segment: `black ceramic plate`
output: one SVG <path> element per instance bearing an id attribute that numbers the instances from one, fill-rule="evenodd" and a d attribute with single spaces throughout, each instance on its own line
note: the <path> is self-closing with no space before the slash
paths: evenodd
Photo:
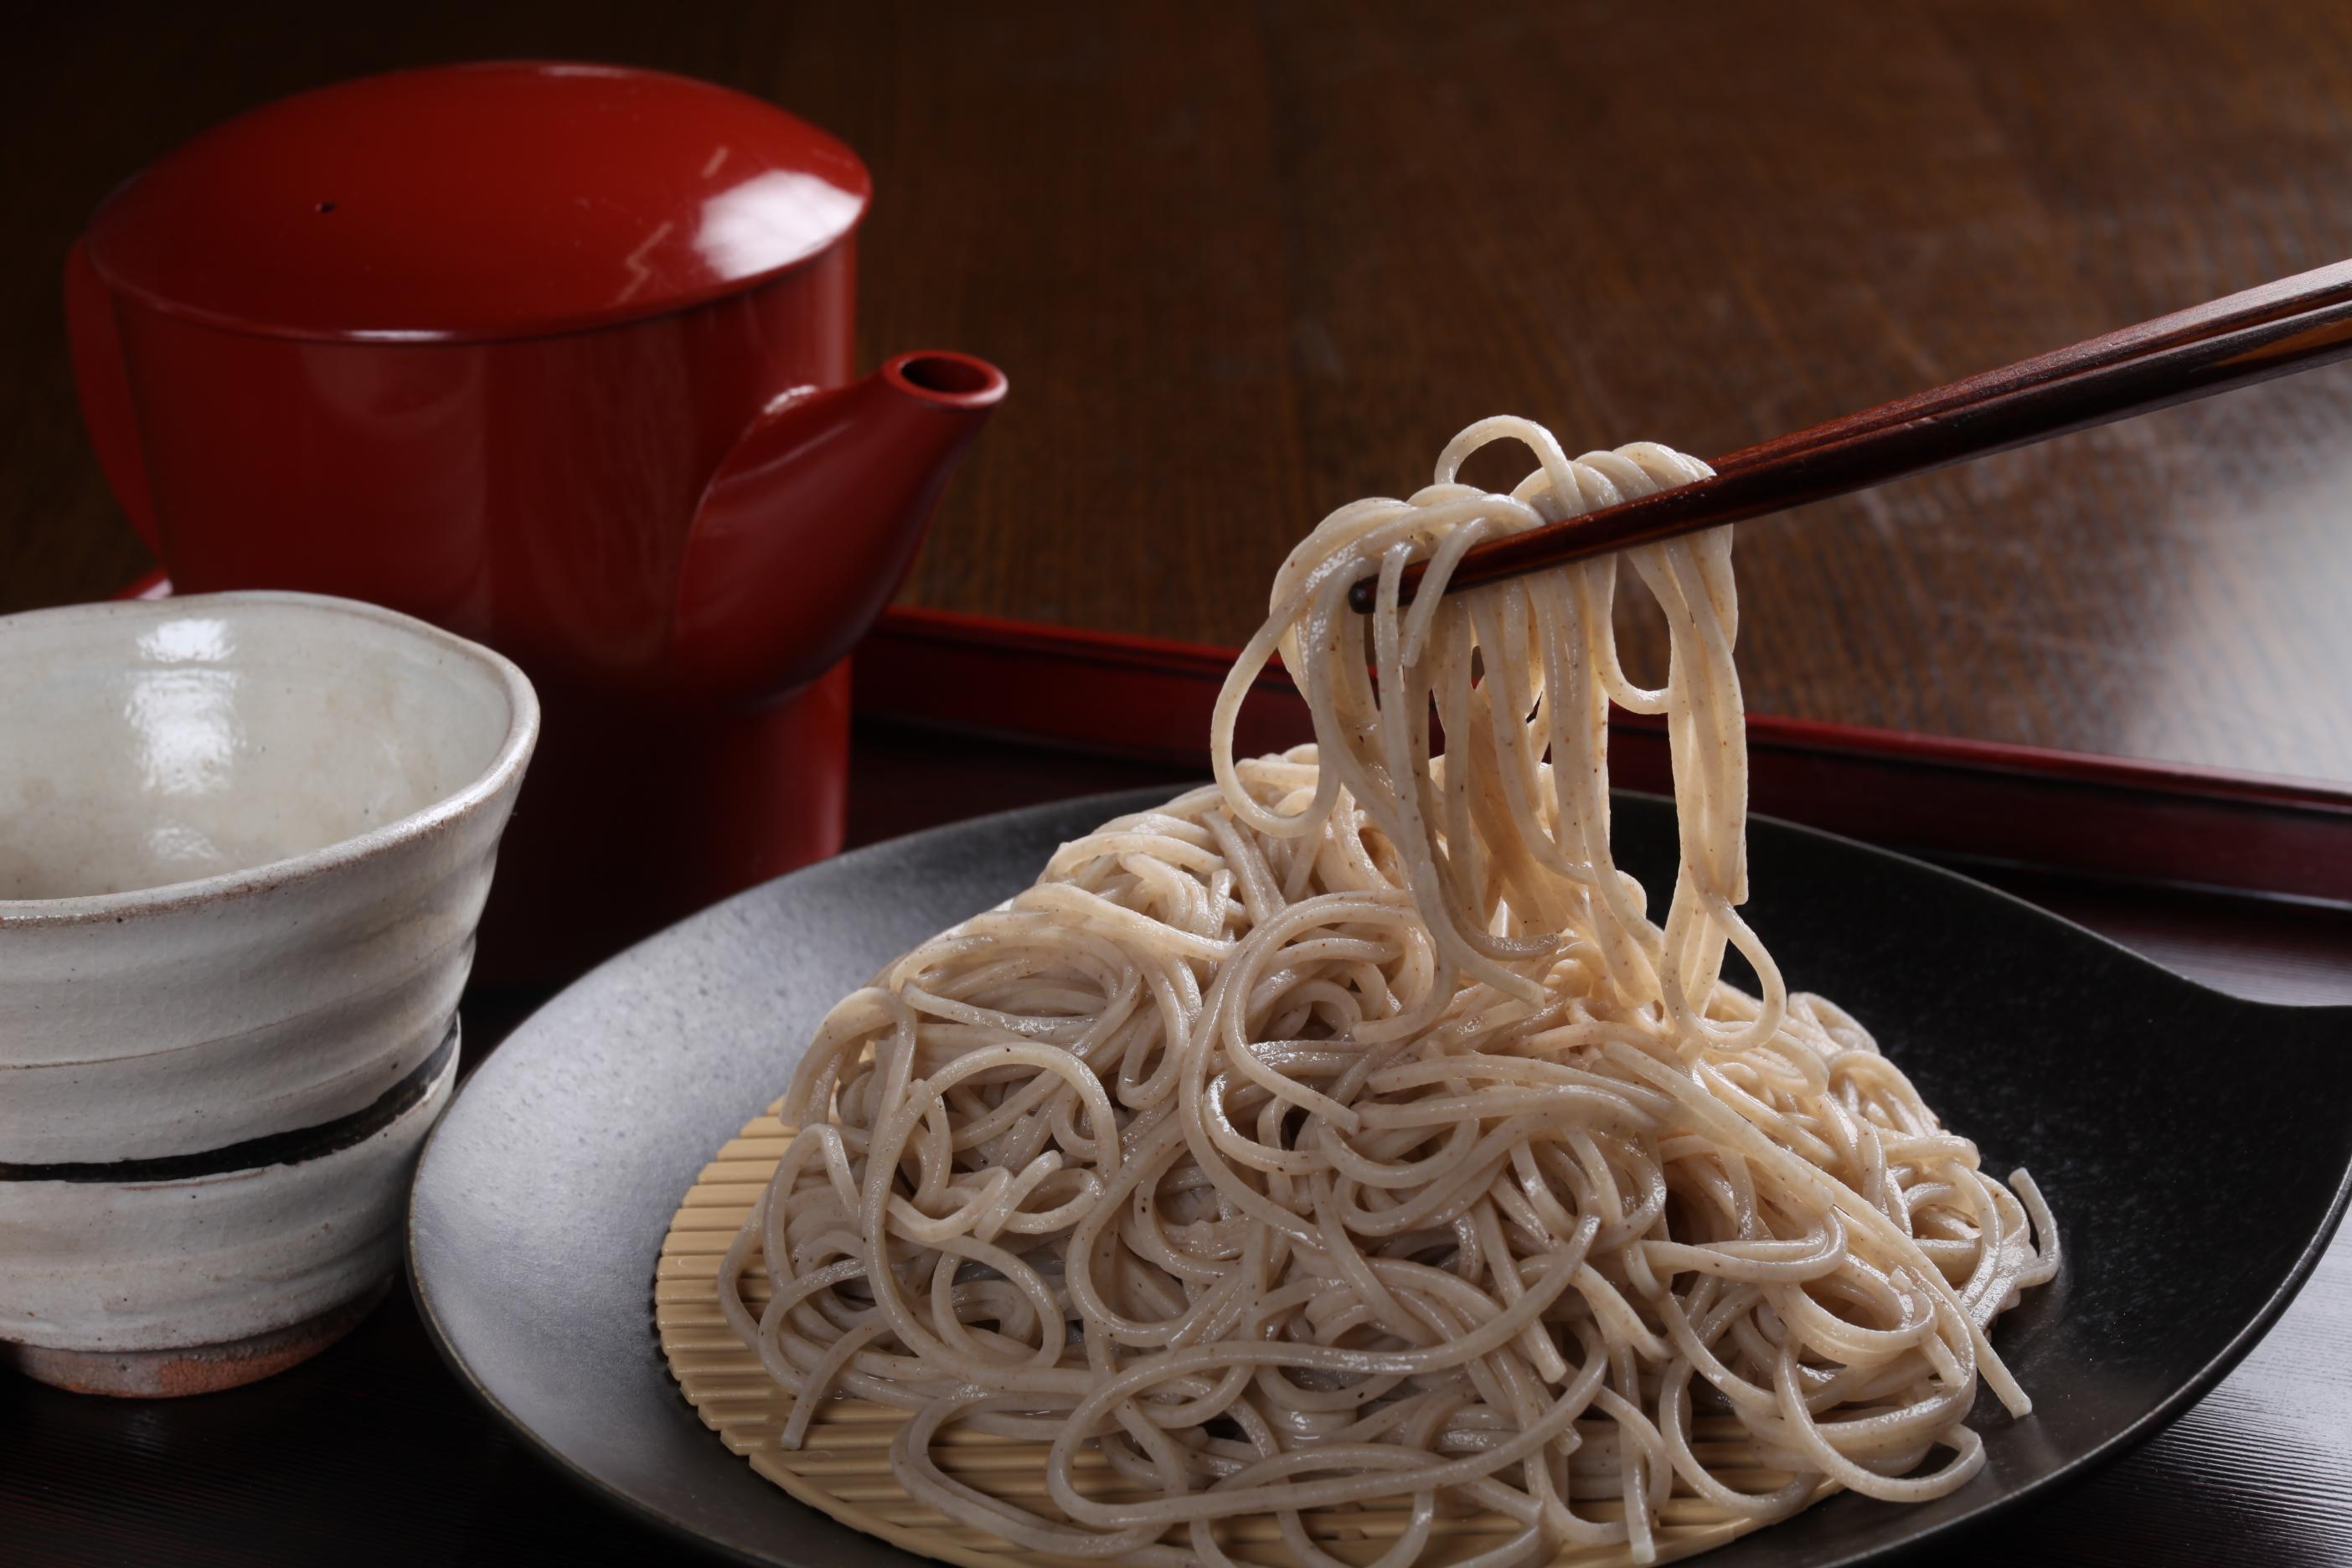
<path id="1" fill-rule="evenodd" d="M 1845 1495 L 1707 1556 L 1711 1568 L 1857 1563 L 1912 1545 L 2083 1473 L 2157 1429 L 2216 1382 L 2274 1320 L 2325 1247 L 2352 1183 L 2352 1010 L 2269 1007 L 2216 994 L 2018 900 L 1932 868 L 1808 830 L 1761 821 L 1752 827 L 1753 917 L 1794 985 L 1832 995 L 1866 1022 L 1951 1125 L 1979 1142 L 1991 1169 L 2032 1168 L 2058 1215 L 2065 1253 L 2062 1277 L 1998 1324 L 1994 1341 L 2038 1405 L 2034 1416 L 2012 1423 L 1985 1396 L 1973 1417 L 1986 1436 L 1987 1469 L 1953 1497 L 1906 1509 Z M 580 981 L 526 1023 L 484 1065 L 430 1141 L 415 1184 L 411 1274 L 426 1320 L 458 1373 L 525 1436 L 597 1491 L 743 1562 L 793 1568 L 910 1568 L 913 1560 L 794 1502 L 725 1449 L 677 1392 L 651 1330 L 651 1270 L 673 1209 L 711 1152 L 786 1086 L 793 1062 L 824 1011 L 896 953 L 1026 885 L 1054 847 L 1106 818 L 1151 804 L 1158 793 L 1073 802 L 974 821 L 859 851 L 751 890 L 639 945 Z M 1665 802 L 1622 796 L 1616 833 L 1622 861 L 1655 889 L 1671 878 L 1674 826 Z"/>

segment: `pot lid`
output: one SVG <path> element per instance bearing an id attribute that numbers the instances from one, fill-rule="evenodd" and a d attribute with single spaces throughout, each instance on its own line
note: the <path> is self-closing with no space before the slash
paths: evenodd
<path id="1" fill-rule="evenodd" d="M 530 336 L 662 313 L 737 290 L 823 251 L 858 222 L 871 193 L 866 168 L 845 144 L 757 98 L 661 72 L 590 65 L 500 61 L 395 72 L 308 91 L 247 113 L 191 141 L 119 189 L 98 209 L 86 237 L 90 259 L 107 283 L 163 310 L 242 331 L 305 338 L 420 341 Z"/>

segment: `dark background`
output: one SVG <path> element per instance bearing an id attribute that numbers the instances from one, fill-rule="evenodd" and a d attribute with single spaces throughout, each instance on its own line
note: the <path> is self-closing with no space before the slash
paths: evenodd
<path id="1" fill-rule="evenodd" d="M 1705 455 L 2352 252 L 2352 6 L 2277 0 L 1733 4 L 787 5 L 570 0 L 517 5 L 47 6 L 7 24 L 0 70 L 0 612 L 106 595 L 148 564 L 82 440 L 64 352 L 57 276 L 69 240 L 111 185 L 207 124 L 290 90 L 394 66 L 469 58 L 570 57 L 676 68 L 768 96 L 849 140 L 873 165 L 878 194 L 862 239 L 861 365 L 903 347 L 961 347 L 1001 363 L 1014 394 L 950 489 L 908 595 L 924 605 L 1231 644 L 1253 628 L 1272 565 L 1318 515 L 1355 495 L 1411 489 L 1454 428 L 1499 409 L 1538 416 L 1575 447 L 1660 437 Z M 2352 781 L 2351 366 L 1922 479 L 1745 531 L 1743 672 L 1759 710 Z M 565 1485 L 466 1400 L 399 1294 L 340 1346 L 264 1385 L 187 1402 L 116 1405 L 0 1376 L 0 1565 L 558 1563 L 685 1555 Z M 2351 1254 L 2339 1245 L 2272 1338 L 2165 1437 L 1990 1543 L 1996 1561 L 2352 1563 Z M 2342 942 L 2294 956 L 2291 913 L 2196 910 L 2050 884 L 2031 890 L 2195 971 L 2199 954 L 2235 953 L 2224 980 L 2252 994 L 2341 994 Z M 861 731 L 853 838 L 904 831 L 940 811 L 935 742 Z M 970 809 L 1151 781 L 1153 771 L 966 750 Z"/>
<path id="2" fill-rule="evenodd" d="M 0 48 L 0 178 L 10 225 L 0 271 L 0 611 L 104 595 L 145 564 L 82 443 L 61 340 L 57 273 L 67 245 L 107 189 L 188 135 L 248 105 L 354 73 L 469 57 L 562 56 L 667 67 L 765 95 L 846 138 L 872 163 L 878 193 L 863 236 L 861 364 L 910 346 L 965 348 L 1005 367 L 1014 394 L 950 489 L 908 595 L 922 605 L 1234 645 L 1254 628 L 1274 563 L 1324 510 L 1363 494 L 1409 491 L 1453 430 L 1492 411 L 1533 415 L 1577 448 L 1656 437 L 1706 455 L 2352 252 L 2352 6 L 2280 0 L 1614 3 L 1135 5 L 691 4 L 676 0 L 472 5 L 44 5 Z M 1887 489 L 1745 532 L 1743 668 L 1757 710 L 2352 781 L 2352 367 L 2341 367 Z"/>

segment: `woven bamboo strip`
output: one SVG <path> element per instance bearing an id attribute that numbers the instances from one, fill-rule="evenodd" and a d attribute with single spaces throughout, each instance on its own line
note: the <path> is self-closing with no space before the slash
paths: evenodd
<path id="1" fill-rule="evenodd" d="M 906 1413 L 853 1399 L 830 1400 L 818 1414 L 801 1449 L 785 1451 L 777 1441 L 792 1405 L 719 1314 L 717 1286 L 719 1264 L 787 1147 L 791 1134 L 771 1108 L 724 1146 L 683 1200 L 662 1247 L 655 1286 L 655 1322 L 665 1354 L 687 1397 L 728 1447 L 794 1498 L 848 1526 L 924 1557 L 968 1568 L 1102 1568 L 1101 1563 L 1023 1550 L 915 1503 L 896 1482 L 887 1461 L 888 1443 Z M 967 1486 L 1059 1520 L 1043 1485 L 1045 1445 L 950 1426 L 934 1446 L 942 1468 Z M 1307 1512 L 1303 1525 L 1318 1548 L 1345 1563 L 1368 1564 L 1388 1548 L 1409 1521 L 1409 1502 L 1403 1500 Z M 1655 1532 L 1661 1563 L 1685 1558 L 1729 1540 L 1752 1527 L 1678 1489 Z M 1694 1425 L 1695 1451 L 1726 1481 L 1748 1490 L 1769 1490 L 1788 1478 L 1753 1461 L 1736 1422 L 1703 1415 Z M 1444 1568 L 1499 1543 L 1513 1528 L 1497 1514 L 1473 1514 L 1438 1519 L 1418 1568 Z M 1264 1568 L 1299 1568 L 1271 1517 L 1220 1521 L 1215 1530 L 1221 1546 Z M 1108 1500 L 1147 1495 L 1095 1455 L 1082 1455 L 1073 1470 L 1081 1491 Z M 1615 1568 L 1633 1560 L 1622 1547 L 1562 1550 L 1549 1568 Z M 740 1284 L 746 1302 L 756 1307 L 770 1294 L 756 1248 Z M 1599 1521 L 1621 1516 L 1616 1503 L 1579 1500 L 1579 1510 Z M 1611 1425 L 1592 1423 L 1587 1436 L 1604 1440 Z"/>

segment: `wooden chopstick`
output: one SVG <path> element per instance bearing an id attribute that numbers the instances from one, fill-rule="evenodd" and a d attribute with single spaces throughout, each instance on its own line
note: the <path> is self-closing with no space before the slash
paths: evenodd
<path id="1" fill-rule="evenodd" d="M 2248 289 L 1736 451 L 1715 461 L 1715 477 L 1479 545 L 1464 556 L 1446 584 L 1448 594 L 1633 546 L 1766 515 L 2352 356 L 2352 261 L 2345 261 Z M 1377 578 L 1354 584 L 1349 603 L 1360 612 L 1377 604 Z M 1410 603 L 1426 569 L 1416 562 L 1402 575 L 1402 599 Z"/>

